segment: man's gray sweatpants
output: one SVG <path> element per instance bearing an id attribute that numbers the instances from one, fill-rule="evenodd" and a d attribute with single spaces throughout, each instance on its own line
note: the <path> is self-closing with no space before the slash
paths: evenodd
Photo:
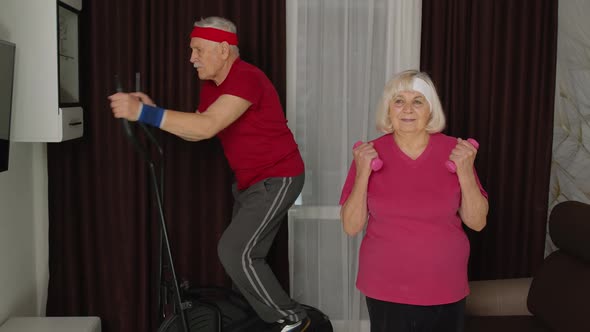
<path id="1" fill-rule="evenodd" d="M 304 182 L 304 174 L 294 177 L 283 177 L 269 178 L 258 182 L 243 191 L 239 191 L 234 187 L 233 193 L 235 200 L 232 221 L 223 234 L 218 245 L 218 251 L 219 257 L 226 271 L 230 276 L 235 284 L 261 318 L 268 322 L 274 322 L 280 319 L 286 319 L 292 321 L 297 321 L 307 316 L 305 310 L 284 291 L 266 261 L 266 257 L 285 215 L 301 192 Z"/>

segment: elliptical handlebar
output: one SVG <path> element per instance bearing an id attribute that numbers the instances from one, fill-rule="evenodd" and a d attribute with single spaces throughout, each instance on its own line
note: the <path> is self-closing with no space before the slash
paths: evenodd
<path id="1" fill-rule="evenodd" d="M 147 148 L 140 143 L 134 133 L 128 120 L 123 118 L 121 121 L 124 131 L 128 139 L 129 139 L 136 150 L 142 157 L 145 161 L 150 162 L 154 162 L 149 156 Z M 163 159 L 163 149 L 153 134 L 146 125 L 142 123 L 138 123 L 140 127 L 143 131 L 145 135 L 148 139 L 156 148 L 161 159 Z M 123 92 L 122 85 L 118 75 L 115 75 L 115 84 L 116 92 Z M 136 85 L 139 86 L 139 72 L 136 75 Z"/>
<path id="2" fill-rule="evenodd" d="M 148 148 L 140 143 L 133 130 L 129 121 L 123 118 L 121 121 L 123 129 L 128 139 L 138 154 L 142 157 L 149 167 L 150 179 L 152 183 L 156 200 L 158 211 L 158 218 L 160 221 L 161 238 L 160 243 L 160 257 L 161 255 L 161 245 L 162 239 L 165 243 L 166 251 L 172 275 L 176 300 L 175 306 L 177 306 L 182 323 L 184 332 L 190 332 L 188 322 L 184 310 L 182 300 L 180 294 L 180 290 L 172 256 L 172 253 L 168 237 L 165 218 L 163 210 L 163 201 L 162 197 L 163 185 L 163 169 L 161 169 L 161 180 L 159 186 L 155 166 L 155 162 L 150 156 Z M 157 149 L 162 162 L 164 154 L 161 146 L 149 128 L 144 124 L 137 122 L 148 139 Z M 122 84 L 118 75 L 114 75 L 116 92 L 123 92 Z M 139 90 L 140 83 L 139 73 L 136 73 L 136 90 Z M 161 280 L 161 274 L 158 278 Z"/>

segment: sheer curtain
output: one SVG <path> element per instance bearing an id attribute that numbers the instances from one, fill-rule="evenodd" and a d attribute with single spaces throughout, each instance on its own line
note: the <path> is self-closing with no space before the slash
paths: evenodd
<path id="1" fill-rule="evenodd" d="M 296 205 L 289 213 L 289 245 L 292 296 L 301 302 L 316 306 L 329 315 L 338 331 L 360 331 L 367 328 L 368 317 L 364 299 L 355 288 L 358 249 L 362 236 L 348 238 L 340 226 L 338 203 L 340 192 L 352 159 L 351 150 L 355 141 L 372 139 L 380 135 L 374 128 L 375 107 L 386 81 L 395 73 L 402 70 L 419 68 L 421 13 L 421 1 L 405 0 L 294 0 L 287 3 L 287 115 L 306 164 L 306 183 L 302 194 Z"/>
<path id="2" fill-rule="evenodd" d="M 560 202 L 572 200 L 590 204 L 590 180 L 588 169 L 590 162 L 590 88 L 590 58 L 587 53 L 590 48 L 590 26 L 587 21 L 587 15 L 590 11 L 590 3 L 583 0 L 571 0 L 559 2 L 558 21 L 558 41 L 554 128 L 553 145 L 553 159 L 552 163 L 549 205 L 550 210 Z M 557 249 L 547 232 L 545 248 L 545 256 Z"/>

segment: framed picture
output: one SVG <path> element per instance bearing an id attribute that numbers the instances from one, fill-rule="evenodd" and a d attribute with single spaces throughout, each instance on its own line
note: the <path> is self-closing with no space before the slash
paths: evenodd
<path id="1" fill-rule="evenodd" d="M 79 73 L 79 11 L 72 7 L 58 0 L 58 40 L 59 68 L 59 103 L 60 107 L 77 106 L 81 103 L 79 94 L 80 90 Z"/>

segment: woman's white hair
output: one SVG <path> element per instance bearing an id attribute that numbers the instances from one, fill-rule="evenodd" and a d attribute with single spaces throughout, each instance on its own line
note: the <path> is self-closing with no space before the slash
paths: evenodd
<path id="1" fill-rule="evenodd" d="M 237 30 L 235 24 L 229 20 L 224 18 L 215 16 L 210 16 L 212 17 L 201 18 L 201 20 L 195 22 L 193 26 L 204 27 L 210 27 L 214 28 L 233 33 L 237 33 Z M 237 45 L 230 45 L 230 49 L 232 49 L 239 56 L 239 49 Z"/>
<path id="2" fill-rule="evenodd" d="M 419 78 L 425 81 L 432 90 L 432 100 L 430 100 L 430 118 L 426 128 L 427 133 L 435 133 L 442 132 L 446 124 L 445 116 L 435 87 L 431 79 L 426 73 L 415 70 L 409 70 L 398 73 L 385 85 L 382 96 L 377 106 L 376 115 L 376 122 L 377 130 L 386 133 L 393 133 L 394 129 L 390 119 L 389 112 L 390 104 L 391 100 L 397 96 L 402 91 L 412 91 L 413 82 L 414 78 Z"/>

